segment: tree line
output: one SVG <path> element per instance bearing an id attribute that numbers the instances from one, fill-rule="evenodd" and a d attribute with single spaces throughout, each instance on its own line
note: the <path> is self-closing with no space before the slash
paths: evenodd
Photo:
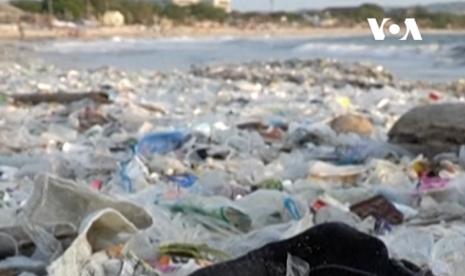
<path id="1" fill-rule="evenodd" d="M 465 17 L 464 15 L 441 12 L 430 12 L 425 8 L 420 6 L 409 8 L 388 9 L 388 10 L 384 9 L 380 6 L 372 4 L 365 4 L 355 8 L 329 9 L 325 10 L 328 12 L 334 17 L 339 19 L 345 23 L 350 23 L 355 24 L 366 23 L 368 17 L 376 18 L 380 20 L 383 18 L 392 18 L 394 21 L 401 22 L 406 18 L 415 18 L 419 25 L 423 27 L 436 28 L 442 29 L 443 28 L 461 28 L 465 27 Z"/>
<path id="2" fill-rule="evenodd" d="M 201 20 L 224 21 L 227 15 L 225 11 L 207 4 L 201 3 L 189 6 L 183 7 L 171 4 L 162 5 L 150 1 L 118 0 L 44 0 L 40 1 L 28 0 L 12 0 L 11 4 L 27 12 L 35 13 L 52 14 L 59 19 L 76 21 L 78 20 L 99 18 L 107 11 L 120 11 L 125 17 L 127 24 L 139 24 L 152 25 L 156 17 L 163 17 L 178 21 Z"/>
<path id="3" fill-rule="evenodd" d="M 367 18 L 372 17 L 380 19 L 388 17 L 401 22 L 407 17 L 414 17 L 421 27 L 440 28 L 465 28 L 465 16 L 461 15 L 441 12 L 431 12 L 422 7 L 394 9 L 384 9 L 380 6 L 373 4 L 366 4 L 351 8 L 331 8 L 320 11 L 257 13 L 243 13 L 235 12 L 228 14 L 223 10 L 203 3 L 182 7 L 171 4 L 162 5 L 149 0 L 44 0 L 40 1 L 34 0 L 12 0 L 12 4 L 23 10 L 34 13 L 50 13 L 59 19 L 70 20 L 94 19 L 99 17 L 109 10 L 116 10 L 121 12 L 125 17 L 127 24 L 142 24 L 149 25 L 153 24 L 156 18 L 167 18 L 177 22 L 186 23 L 198 20 L 206 20 L 229 23 L 234 25 L 246 22 L 266 23 L 267 22 L 281 23 L 284 16 L 287 23 L 296 23 L 302 25 L 309 24 L 307 15 L 317 15 L 324 19 L 328 17 L 338 19 L 336 26 L 351 26 L 359 24 L 367 24 Z"/>

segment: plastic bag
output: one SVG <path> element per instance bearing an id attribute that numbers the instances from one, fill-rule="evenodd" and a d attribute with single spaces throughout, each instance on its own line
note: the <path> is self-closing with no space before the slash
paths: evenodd
<path id="1" fill-rule="evenodd" d="M 376 159 L 369 162 L 370 171 L 367 178 L 364 182 L 372 186 L 381 186 L 394 188 L 397 190 L 401 190 L 406 192 L 410 192 L 414 189 L 416 184 L 413 179 L 411 179 L 405 168 L 402 164 L 396 164 L 387 160 Z"/>
<path id="2" fill-rule="evenodd" d="M 465 236 L 449 236 L 441 239 L 436 243 L 432 249 L 432 258 L 431 267 L 434 274 L 440 276 L 446 276 L 465 275 Z"/>
<path id="3" fill-rule="evenodd" d="M 167 201 L 161 201 L 160 206 L 164 206 L 174 213 L 179 213 L 186 214 L 186 219 L 191 219 L 217 230 L 221 230 L 245 232 L 249 231 L 251 227 L 251 218 L 245 213 L 243 209 L 226 198 L 217 196 L 205 197 L 194 195 L 188 195 L 187 197 L 173 202 Z"/>
<path id="4" fill-rule="evenodd" d="M 19 253 L 17 241 L 10 235 L 9 234 L 0 232 L 0 259 L 6 258 L 6 257 L 10 256 L 14 256 L 18 254 Z"/>
<path id="5" fill-rule="evenodd" d="M 22 229 L 30 238 L 36 246 L 35 254 L 36 258 L 38 255 L 40 259 L 44 259 L 48 261 L 52 261 L 59 257 L 63 252 L 63 246 L 59 240 L 55 236 L 50 233 L 42 226 L 31 223 L 29 219 L 25 216 L 21 215 L 18 221 L 21 225 Z"/>
<path id="6" fill-rule="evenodd" d="M 152 259 L 156 256 L 158 252 L 157 248 L 162 244 L 179 243 L 202 244 L 210 244 L 210 241 L 220 236 L 215 234 L 212 229 L 208 229 L 201 224 L 197 223 L 191 223 L 188 219 L 187 221 L 182 213 L 173 214 L 168 210 L 160 206 L 155 205 L 147 208 L 156 223 L 146 230 L 132 237 L 126 246 L 128 250 L 133 252 L 138 256 L 145 259 Z"/>
<path id="7" fill-rule="evenodd" d="M 199 193 L 206 196 L 211 196 L 215 195 L 222 196 L 229 198 L 232 196 L 232 187 L 230 186 L 231 178 L 228 174 L 222 171 L 218 170 L 211 170 L 203 173 L 199 176 L 197 184 L 199 189 Z"/>
<path id="8" fill-rule="evenodd" d="M 88 215 L 82 222 L 80 228 L 79 235 L 61 257 L 50 265 L 47 270 L 50 275 L 57 275 L 80 276 L 86 264 L 94 253 L 105 250 L 116 245 L 125 243 L 128 238 L 127 234 L 136 234 L 137 228 L 120 213 L 111 209 L 104 209 Z"/>
<path id="9" fill-rule="evenodd" d="M 148 169 L 140 159 L 136 156 L 129 161 L 120 163 L 118 174 L 121 185 L 125 192 L 129 192 L 129 193 L 144 189 L 149 186 L 147 179 L 149 175 Z"/>
<path id="10" fill-rule="evenodd" d="M 286 276 L 308 276 L 310 272 L 310 267 L 308 263 L 301 259 L 290 254 L 288 254 L 287 259 L 287 263 Z"/>
<path id="11" fill-rule="evenodd" d="M 8 272 L 13 272 L 22 271 L 31 273 L 35 273 L 32 275 L 41 275 L 45 274 L 46 263 L 42 261 L 38 260 L 34 260 L 30 258 L 22 256 L 14 256 L 16 257 L 11 257 L 0 261 L 0 272 L 6 272 L 5 275 L 9 275 Z M 11 274 L 14 275 L 16 274 Z"/>
<path id="12" fill-rule="evenodd" d="M 400 229 L 385 236 L 381 237 L 381 238 L 386 244 L 390 251 L 396 258 L 408 260 L 420 266 L 429 264 L 431 259 L 431 253 L 434 243 L 434 238 L 433 234 L 416 228 L 400 228 Z"/>
<path id="13" fill-rule="evenodd" d="M 36 182 L 33 193 L 27 202 L 24 208 L 24 214 L 30 223 L 36 225 L 54 225 L 60 223 L 66 223 L 72 225 L 77 229 L 85 216 L 98 210 L 110 208 L 118 211 L 136 226 L 139 228 L 147 228 L 152 224 L 152 220 L 145 210 L 131 203 L 113 198 L 94 191 L 86 187 L 77 186 L 75 183 L 56 178 L 49 176 L 39 176 Z"/>
<path id="14" fill-rule="evenodd" d="M 4 166 L 0 166 L 0 181 L 9 181 L 13 180 L 16 173 L 17 173 L 18 169 L 14 167 Z"/>
<path id="15" fill-rule="evenodd" d="M 360 218 L 356 215 L 350 212 L 342 210 L 338 208 L 330 206 L 326 206 L 328 207 L 324 207 L 317 211 L 314 218 L 315 224 L 319 224 L 331 222 L 340 222 L 344 223 L 353 227 L 357 227 L 361 222 Z"/>
<path id="16" fill-rule="evenodd" d="M 336 149 L 337 162 L 340 164 L 360 164 L 370 159 L 376 159 L 393 158 L 397 159 L 401 156 L 409 155 L 407 154 L 409 153 L 400 147 L 393 145 L 385 143 L 365 139 L 359 143 L 352 145 L 343 146 Z"/>
<path id="17" fill-rule="evenodd" d="M 261 247 L 267 244 L 290 238 L 295 236 L 307 230 L 313 226 L 313 217 L 307 212 L 302 219 L 298 221 L 293 220 L 285 223 L 270 225 L 264 227 L 253 231 L 244 235 L 233 236 L 221 242 L 215 241 L 215 247 L 221 249 L 232 256 L 237 257 L 241 256 L 245 253 Z"/>
<path id="18" fill-rule="evenodd" d="M 282 192 L 273 190 L 258 190 L 236 201 L 237 206 L 241 207 L 249 216 L 252 221 L 252 227 L 255 229 L 263 227 L 268 225 L 282 223 L 292 220 L 300 220 L 306 212 L 305 204 L 294 197 Z"/>

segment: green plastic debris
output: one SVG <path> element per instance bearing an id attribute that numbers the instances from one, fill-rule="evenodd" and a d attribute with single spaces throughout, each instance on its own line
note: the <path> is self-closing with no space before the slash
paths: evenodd
<path id="1" fill-rule="evenodd" d="M 281 181 L 277 179 L 267 179 L 262 181 L 257 184 L 257 187 L 261 189 L 280 190 L 280 191 L 283 190 L 283 186 Z"/>

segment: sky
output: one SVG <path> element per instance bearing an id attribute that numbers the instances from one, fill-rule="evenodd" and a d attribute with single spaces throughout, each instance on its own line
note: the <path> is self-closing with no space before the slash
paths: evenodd
<path id="1" fill-rule="evenodd" d="M 367 3 L 374 3 L 387 6 L 405 6 L 417 4 L 442 3 L 452 2 L 452 0 L 274 0 L 276 10 L 293 10 L 307 8 L 322 8 L 330 6 L 352 6 Z M 246 11 L 253 10 L 270 10 L 270 0 L 232 0 L 234 9 Z M 455 0 L 455 2 L 465 2 L 465 0 Z"/>

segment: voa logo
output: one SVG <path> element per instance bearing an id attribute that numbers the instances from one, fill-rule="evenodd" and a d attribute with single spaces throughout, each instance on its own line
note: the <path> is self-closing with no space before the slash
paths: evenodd
<path id="1" fill-rule="evenodd" d="M 368 18 L 368 22 L 371 30 L 373 34 L 375 40 L 383 40 L 387 37 L 384 31 L 386 24 L 392 19 L 388 18 L 384 18 L 380 25 L 376 18 Z M 405 34 L 399 40 L 407 40 L 410 35 L 414 40 L 422 40 L 422 36 L 419 29 L 415 19 L 413 18 L 408 18 L 404 20 L 405 28 Z M 401 31 L 401 27 L 397 24 L 393 23 L 388 27 L 389 32 L 393 35 L 398 35 Z"/>

